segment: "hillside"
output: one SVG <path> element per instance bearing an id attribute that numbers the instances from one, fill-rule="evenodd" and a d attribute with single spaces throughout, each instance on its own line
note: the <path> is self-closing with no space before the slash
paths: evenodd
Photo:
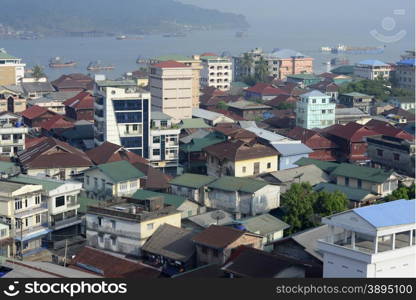
<path id="1" fill-rule="evenodd" d="M 179 31 L 186 27 L 193 28 L 241 28 L 249 26 L 244 16 L 230 13 L 224 13 L 217 10 L 205 9 L 171 0 L 46 0 L 1 0 L 3 13 L 0 21 L 3 25 L 10 26 L 17 30 L 33 31 L 38 33 L 51 34 L 65 34 L 73 32 L 88 32 L 93 31 L 107 33 L 141 33 Z"/>

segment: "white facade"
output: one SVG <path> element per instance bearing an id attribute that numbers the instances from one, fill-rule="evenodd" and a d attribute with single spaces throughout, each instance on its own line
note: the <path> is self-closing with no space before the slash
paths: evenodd
<path id="1" fill-rule="evenodd" d="M 323 278 L 336 277 L 383 278 L 402 277 L 409 277 L 416 278 L 416 247 L 415 243 L 416 229 L 415 209 L 414 200 L 398 200 L 378 205 L 373 205 L 369 207 L 363 207 L 328 217 L 323 219 L 323 223 L 329 225 L 330 234 L 326 240 L 318 240 L 318 248 L 323 254 L 324 269 Z M 359 211 L 364 209 L 373 211 L 369 217 Z M 386 223 L 386 226 L 377 226 L 377 222 Z M 335 234 L 336 229 L 342 229 L 341 233 Z"/>
<path id="2" fill-rule="evenodd" d="M 201 86 L 206 87 L 210 87 L 212 86 L 218 89 L 223 91 L 227 91 L 231 89 L 232 75 L 232 63 L 231 59 L 225 57 L 211 56 L 202 56 L 201 59 L 203 69 L 201 71 Z"/>
<path id="3" fill-rule="evenodd" d="M 13 157 L 17 152 L 25 149 L 25 138 L 28 133 L 29 129 L 21 124 L 19 119 L 16 115 L 9 113 L 4 113 L 0 118 L 0 155 Z"/>
<path id="4" fill-rule="evenodd" d="M 300 99 L 296 105 L 296 125 L 307 129 L 320 128 L 324 128 L 335 124 L 335 110 L 336 104 L 331 101 L 331 97 L 319 91 L 315 90 L 308 93 L 300 95 Z"/>
<path id="5" fill-rule="evenodd" d="M 355 76 L 371 80 L 374 80 L 380 77 L 387 80 L 390 78 L 391 66 L 378 61 L 374 62 L 370 60 L 371 61 L 364 61 L 357 63 L 354 67 L 354 76 Z"/>
<path id="6" fill-rule="evenodd" d="M 25 69 L 26 64 L 22 63 L 20 59 L 12 56 L 6 53 L 5 49 L 0 49 L 0 85 L 19 84 L 24 77 Z"/>
<path id="7" fill-rule="evenodd" d="M 94 118 L 95 122 L 94 133 L 94 140 L 96 145 L 99 145 L 106 141 L 119 145 L 137 154 L 146 158 L 148 157 L 148 150 L 150 130 L 150 110 L 151 104 L 150 93 L 140 88 L 132 81 L 105 81 L 98 81 L 94 93 L 96 98 Z"/>
<path id="8" fill-rule="evenodd" d="M 150 70 L 149 83 L 153 109 L 165 113 L 173 118 L 174 123 L 178 123 L 182 120 L 192 118 L 193 96 L 193 71 L 191 67 L 183 66 L 184 67 L 178 66 L 170 67 L 168 62 L 163 62 L 159 64 L 151 66 Z M 168 67 L 163 67 L 165 65 Z"/>

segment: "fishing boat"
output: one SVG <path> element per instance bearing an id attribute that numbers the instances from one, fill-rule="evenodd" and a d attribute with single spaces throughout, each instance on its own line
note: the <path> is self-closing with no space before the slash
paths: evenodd
<path id="1" fill-rule="evenodd" d="M 63 62 L 63 60 L 59 57 L 55 57 L 50 60 L 49 65 L 50 68 L 61 68 L 72 67 L 76 66 L 76 62 L 74 61 Z"/>
<path id="2" fill-rule="evenodd" d="M 352 46 L 348 46 L 341 44 L 336 45 L 338 46 L 332 47 L 326 47 L 328 46 L 321 47 L 321 52 L 330 52 L 334 54 L 381 54 L 383 53 L 386 46 L 370 46 L 360 47 Z"/>
<path id="3" fill-rule="evenodd" d="M 113 70 L 114 68 L 114 66 L 112 65 L 103 65 L 102 66 L 101 61 L 93 61 L 92 63 L 91 61 L 87 67 L 87 70 L 90 71 L 98 71 Z"/>
<path id="4" fill-rule="evenodd" d="M 119 40 L 123 40 L 127 39 L 127 36 L 125 35 L 119 35 L 121 36 L 117 36 L 116 39 Z"/>

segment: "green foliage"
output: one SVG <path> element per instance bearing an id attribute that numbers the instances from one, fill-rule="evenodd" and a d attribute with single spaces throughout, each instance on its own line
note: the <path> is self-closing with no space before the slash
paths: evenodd
<path id="1" fill-rule="evenodd" d="M 39 80 L 41 78 L 46 76 L 44 72 L 42 67 L 38 65 L 35 65 L 33 68 L 33 73 L 32 73 L 34 78 L 37 80 Z"/>
<path id="2" fill-rule="evenodd" d="M 344 85 L 341 85 L 339 89 L 339 93 L 342 94 L 353 92 L 357 92 L 366 94 L 374 96 L 378 100 L 382 100 L 384 101 L 388 99 L 392 96 L 411 96 L 415 94 L 410 91 L 403 89 L 391 87 L 391 82 L 380 79 L 375 80 L 364 80 L 354 81 Z"/>
<path id="3" fill-rule="evenodd" d="M 288 229 L 288 233 L 291 234 L 314 226 L 314 209 L 313 209 L 316 198 L 316 194 L 309 183 L 295 183 L 291 185 L 290 189 L 281 195 L 281 205 L 285 213 L 282 220 L 292 226 Z"/>
<path id="4" fill-rule="evenodd" d="M 322 217 L 330 215 L 344 211 L 348 209 L 348 200 L 345 194 L 341 193 L 340 191 L 336 191 L 332 193 L 324 191 L 318 192 L 317 199 L 314 206 L 315 212 Z"/>
<path id="5" fill-rule="evenodd" d="M 257 82 L 266 82 L 268 77 L 269 72 L 268 71 L 268 63 L 262 56 L 258 62 L 256 62 L 255 71 L 254 77 Z"/>
<path id="6" fill-rule="evenodd" d="M 407 187 L 403 185 L 401 185 L 394 191 L 393 191 L 391 195 L 386 196 L 383 200 L 389 202 L 387 201 L 391 201 L 401 199 L 406 199 L 410 200 L 411 199 L 415 199 L 415 184 L 413 184 L 409 187 Z"/>
<path id="7" fill-rule="evenodd" d="M 276 109 L 281 110 L 291 109 L 295 109 L 296 105 L 295 103 L 280 103 L 276 106 L 275 107 Z"/>
<path id="8" fill-rule="evenodd" d="M 228 108 L 228 106 L 226 102 L 222 101 L 221 101 L 217 103 L 216 108 L 218 109 L 227 110 Z"/>

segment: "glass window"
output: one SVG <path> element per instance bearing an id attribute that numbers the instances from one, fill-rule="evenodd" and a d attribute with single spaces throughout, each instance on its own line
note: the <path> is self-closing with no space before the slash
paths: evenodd
<path id="1" fill-rule="evenodd" d="M 154 223 L 151 223 L 147 224 L 147 230 L 153 230 L 154 227 Z"/>
<path id="2" fill-rule="evenodd" d="M 65 205 L 65 196 L 59 196 L 61 197 L 56 197 L 55 200 L 55 207 L 60 207 Z"/>
<path id="3" fill-rule="evenodd" d="M 35 198 L 35 203 L 36 205 L 40 204 L 41 200 L 41 195 L 36 195 Z"/>
<path id="4" fill-rule="evenodd" d="M 153 139 L 153 143 L 160 143 L 160 139 L 161 141 L 160 136 L 154 136 Z"/>
<path id="5" fill-rule="evenodd" d="M 400 155 L 396 153 L 393 153 L 393 156 L 395 161 L 399 161 L 400 159 Z"/>
<path id="6" fill-rule="evenodd" d="M 348 186 L 349 186 L 349 177 L 345 177 L 345 185 Z"/>
<path id="7" fill-rule="evenodd" d="M 153 149 L 153 155 L 155 156 L 159 156 L 160 154 L 160 149 Z"/>
<path id="8" fill-rule="evenodd" d="M 267 163 L 267 168 L 270 169 L 271 167 L 271 163 L 269 163 L 271 162 Z"/>
<path id="9" fill-rule="evenodd" d="M 379 149 L 377 149 L 377 155 L 382 157 L 383 155 L 383 150 Z"/>

